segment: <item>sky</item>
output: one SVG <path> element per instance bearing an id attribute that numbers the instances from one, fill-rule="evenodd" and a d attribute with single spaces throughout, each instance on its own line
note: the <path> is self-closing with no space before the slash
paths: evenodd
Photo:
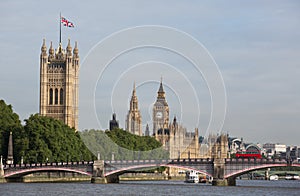
<path id="1" fill-rule="evenodd" d="M 300 47 L 300 1 L 260 1 L 178 1 L 174 0 L 158 1 L 121 1 L 43 1 L 1 0 L 0 8 L 0 98 L 11 104 L 22 120 L 39 111 L 39 57 L 42 40 L 46 39 L 47 48 L 53 41 L 53 46 L 57 49 L 59 38 L 59 13 L 74 23 L 75 28 L 62 27 L 62 43 L 65 49 L 68 39 L 71 39 L 72 48 L 77 40 L 81 63 L 80 74 L 79 129 L 107 129 L 112 113 L 116 112 L 121 127 L 125 127 L 125 121 L 134 81 L 137 87 L 137 94 L 144 128 L 148 122 L 151 130 L 152 106 L 156 99 L 156 94 L 162 76 L 170 111 L 170 118 L 177 117 L 178 121 L 190 131 L 197 127 L 203 136 L 211 132 L 223 132 L 236 137 L 243 137 L 245 141 L 265 143 L 284 143 L 290 145 L 300 145 L 300 90 L 300 63 L 299 59 Z"/>

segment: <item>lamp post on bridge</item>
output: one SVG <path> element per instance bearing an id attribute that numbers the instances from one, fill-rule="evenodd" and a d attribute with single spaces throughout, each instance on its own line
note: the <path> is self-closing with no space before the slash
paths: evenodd
<path id="1" fill-rule="evenodd" d="M 100 160 L 101 156 L 100 158 L 100 152 L 98 150 L 97 155 L 97 160 Z"/>
<path id="2" fill-rule="evenodd" d="M 112 156 L 111 160 L 114 161 L 114 152 L 112 152 Z"/>

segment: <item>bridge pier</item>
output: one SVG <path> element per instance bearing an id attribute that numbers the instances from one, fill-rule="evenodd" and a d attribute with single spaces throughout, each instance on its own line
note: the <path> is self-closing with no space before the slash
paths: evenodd
<path id="1" fill-rule="evenodd" d="M 119 176 L 115 174 L 116 175 L 112 175 L 105 177 L 107 183 L 119 183 Z"/>
<path id="2" fill-rule="evenodd" d="M 101 184 L 114 183 L 119 183 L 119 176 L 117 175 L 109 175 L 111 176 L 103 177 L 92 177 L 91 179 L 91 183 Z"/>
<path id="3" fill-rule="evenodd" d="M 212 185 L 215 186 L 236 186 L 236 178 L 229 178 L 227 179 L 215 179 L 212 181 Z"/>
<path id="4" fill-rule="evenodd" d="M 107 183 L 107 180 L 104 175 L 104 160 L 98 160 L 94 161 L 92 173 L 91 183 L 94 183 L 103 184 Z"/>
<path id="5" fill-rule="evenodd" d="M 104 160 L 95 160 L 93 166 L 93 170 L 92 174 L 91 183 L 105 184 L 108 183 L 119 183 L 119 176 L 116 174 L 111 175 L 107 176 L 104 175 Z"/>

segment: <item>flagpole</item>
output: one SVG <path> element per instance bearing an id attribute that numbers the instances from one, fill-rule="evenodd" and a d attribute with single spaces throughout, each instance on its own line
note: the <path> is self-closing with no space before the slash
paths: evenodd
<path id="1" fill-rule="evenodd" d="M 60 28 L 59 41 L 60 44 L 61 42 L 61 11 L 60 13 L 60 20 L 59 18 Z"/>

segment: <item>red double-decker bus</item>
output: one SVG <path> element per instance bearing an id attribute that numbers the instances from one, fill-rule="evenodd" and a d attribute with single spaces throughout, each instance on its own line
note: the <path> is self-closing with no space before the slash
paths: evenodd
<path id="1" fill-rule="evenodd" d="M 261 151 L 238 151 L 235 155 L 236 158 L 255 158 L 259 159 L 263 157 L 262 156 L 260 152 Z"/>

